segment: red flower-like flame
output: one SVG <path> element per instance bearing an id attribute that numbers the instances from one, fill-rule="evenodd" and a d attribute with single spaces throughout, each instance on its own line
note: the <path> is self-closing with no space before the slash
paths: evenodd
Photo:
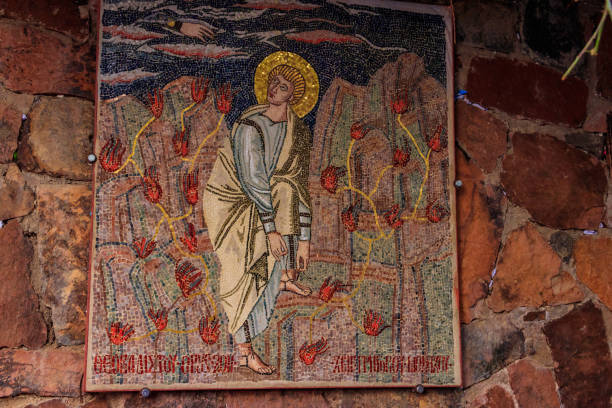
<path id="1" fill-rule="evenodd" d="M 153 94 L 149 94 L 148 97 L 150 105 L 150 109 L 155 118 L 157 119 L 162 116 L 163 111 L 164 101 L 164 97 L 161 89 L 157 89 L 153 91 Z"/>
<path id="2" fill-rule="evenodd" d="M 156 247 L 156 241 L 152 240 L 147 242 L 146 238 L 144 237 L 138 239 L 134 239 L 132 246 L 136 252 L 139 258 L 143 259 L 148 257 L 152 253 Z"/>
<path id="3" fill-rule="evenodd" d="M 123 156 L 125 152 L 125 147 L 122 148 L 122 142 L 118 139 L 111 138 L 102 148 L 100 152 L 99 157 L 100 164 L 105 171 L 109 172 L 113 172 L 117 170 L 121 165 Z"/>
<path id="4" fill-rule="evenodd" d="M 338 187 L 338 178 L 344 175 L 344 169 L 330 165 L 326 168 L 325 168 L 321 174 L 320 181 L 322 187 L 330 193 L 335 194 Z"/>
<path id="5" fill-rule="evenodd" d="M 408 109 L 408 91 L 399 92 L 395 99 L 393 99 L 391 103 L 391 107 L 392 111 L 396 114 L 401 114 L 405 113 Z"/>
<path id="6" fill-rule="evenodd" d="M 232 101 L 237 91 L 232 91 L 230 83 L 226 83 L 219 88 L 216 92 L 216 102 L 217 108 L 220 112 L 224 114 L 228 114 L 231 108 Z"/>
<path id="7" fill-rule="evenodd" d="M 329 302 L 332 298 L 336 291 L 345 291 L 351 285 L 345 285 L 341 283 L 338 279 L 330 283 L 332 277 L 327 277 L 320 287 L 319 293 L 319 297 L 323 302 Z"/>
<path id="8" fill-rule="evenodd" d="M 194 205 L 198 202 L 198 183 L 199 169 L 183 175 L 183 192 L 186 200 L 189 204 Z"/>
<path id="9" fill-rule="evenodd" d="M 403 225 L 404 221 L 397 217 L 400 211 L 399 206 L 398 204 L 394 204 L 388 212 L 384 213 L 384 217 L 387 223 L 391 228 L 395 229 L 399 229 Z"/>
<path id="10" fill-rule="evenodd" d="M 355 122 L 351 127 L 350 132 L 351 138 L 355 140 L 359 140 L 366 136 L 366 135 L 370 130 L 370 128 L 364 124 L 359 122 Z"/>
<path id="11" fill-rule="evenodd" d="M 438 152 L 442 149 L 441 143 L 441 136 L 443 128 L 443 126 L 442 125 L 438 125 L 433 137 L 431 138 L 430 139 L 427 143 L 431 150 Z"/>
<path id="12" fill-rule="evenodd" d="M 155 311 L 149 308 L 148 313 L 149 318 L 153 321 L 157 330 L 161 332 L 167 327 L 168 319 L 168 312 L 164 309 L 159 310 Z"/>
<path id="13" fill-rule="evenodd" d="M 441 221 L 448 215 L 448 210 L 444 207 L 432 201 L 426 208 L 426 216 L 429 221 L 433 223 L 437 223 Z"/>
<path id="14" fill-rule="evenodd" d="M 299 350 L 299 357 L 306 365 L 310 365 L 314 363 L 317 354 L 321 354 L 328 350 L 328 345 L 327 340 L 322 337 L 321 339 L 316 342 L 309 345 L 305 343 Z"/>
<path id="15" fill-rule="evenodd" d="M 369 310 L 365 313 L 363 322 L 364 330 L 367 335 L 373 336 L 377 336 L 385 329 L 391 326 L 383 326 L 384 323 L 382 317 L 379 313 L 373 311 L 373 310 Z"/>
<path id="16" fill-rule="evenodd" d="M 197 269 L 190 262 L 186 261 L 181 264 L 177 262 L 175 272 L 175 278 L 180 289 L 184 297 L 187 298 L 195 291 L 203 280 L 202 276 L 202 272 Z"/>
<path id="17" fill-rule="evenodd" d="M 184 236 L 180 238 L 181 242 L 188 248 L 190 252 L 194 253 L 197 252 L 197 240 L 193 223 L 189 223 L 188 226 L 189 231 L 188 233 L 186 232 Z"/>
<path id="18" fill-rule="evenodd" d="M 341 213 L 341 219 L 344 226 L 347 231 L 352 232 L 357 231 L 357 220 L 356 213 L 354 210 L 354 206 L 350 206 Z"/>
<path id="19" fill-rule="evenodd" d="M 151 203 L 156 204 L 161 200 L 162 196 L 162 189 L 159 183 L 159 178 L 156 167 L 152 166 L 146 170 L 143 178 L 141 181 L 144 191 L 145 198 Z"/>
<path id="20" fill-rule="evenodd" d="M 123 343 L 128 340 L 130 336 L 135 332 L 133 328 L 130 324 L 123 326 L 122 322 L 116 322 L 111 324 L 110 329 L 111 330 L 107 329 L 107 332 L 110 342 L 116 345 L 119 345 Z"/>
<path id="21" fill-rule="evenodd" d="M 208 88 L 210 80 L 206 78 L 200 77 L 192 81 L 191 88 L 191 95 L 194 102 L 198 104 L 205 100 L 208 92 Z"/>
<path id="22" fill-rule="evenodd" d="M 189 149 L 188 145 L 189 141 L 189 129 L 185 129 L 180 132 L 176 131 L 174 136 L 172 140 L 175 153 L 180 156 L 185 157 L 189 154 Z"/>
<path id="23" fill-rule="evenodd" d="M 393 159 L 393 166 L 396 167 L 405 167 L 409 161 L 410 159 L 410 150 L 407 148 L 403 150 L 396 148 L 394 152 Z"/>
<path id="24" fill-rule="evenodd" d="M 199 323 L 199 330 L 200 336 L 204 342 L 210 345 L 215 344 L 219 337 L 220 332 L 219 327 L 219 321 L 215 317 L 208 315 L 210 316 L 203 316 Z"/>

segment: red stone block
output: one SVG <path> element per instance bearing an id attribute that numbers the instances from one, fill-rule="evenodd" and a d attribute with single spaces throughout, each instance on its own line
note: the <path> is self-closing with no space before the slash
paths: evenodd
<path id="1" fill-rule="evenodd" d="M 13 153 L 17 148 L 19 132 L 22 125 L 22 115 L 27 114 L 35 97 L 31 95 L 13 93 L 0 86 L 0 163 L 7 163 L 13 161 Z"/>
<path id="2" fill-rule="evenodd" d="M 2 7 L 5 17 L 16 19 L 35 24 L 51 30 L 57 31 L 68 35 L 80 42 L 86 41 L 89 33 L 89 13 L 81 15 L 77 2 L 70 0 L 46 0 L 43 7 L 39 0 L 3 0 Z"/>
<path id="3" fill-rule="evenodd" d="M 578 240 L 574 248 L 574 256 L 576 264 L 576 274 L 579 280 L 586 284 L 611 311 L 612 309 L 612 238 L 603 236 L 599 237 L 589 236 L 585 236 Z"/>
<path id="4" fill-rule="evenodd" d="M 588 90 L 584 82 L 574 77 L 561 81 L 561 72 L 530 62 L 525 62 L 499 57 L 491 59 L 476 57 L 471 62 L 467 86 L 469 99 L 486 107 L 492 107 L 515 115 L 578 127 L 586 119 Z"/>
<path id="5" fill-rule="evenodd" d="M 538 307 L 544 305 L 550 305 L 570 303 L 579 301 L 585 296 L 569 273 L 560 271 L 561 260 L 532 224 L 528 224 L 523 227 L 512 232 L 507 239 L 497 266 L 497 272 L 494 278 L 492 293 L 487 302 L 494 312 L 509 311 L 522 306 Z"/>
<path id="6" fill-rule="evenodd" d="M 605 201 L 607 182 L 604 167 L 590 155 L 572 147 L 550 136 L 535 134 L 523 134 L 517 133 L 512 135 L 513 154 L 505 156 L 501 178 L 501 182 L 511 201 L 527 209 L 535 221 L 554 228 L 565 229 L 573 228 L 586 229 L 597 228 L 602 219 L 605 208 Z"/>
<path id="7" fill-rule="evenodd" d="M 472 401 L 468 408 L 514 408 L 515 406 L 512 397 L 503 387 L 499 386 L 495 386 L 487 390 L 486 394 L 479 397 Z"/>
<path id="8" fill-rule="evenodd" d="M 27 132 L 23 132 L 19 147 L 18 158 L 21 167 L 34 172 L 42 172 L 54 175 L 80 180 L 91 180 L 92 166 L 87 162 L 86 157 L 92 150 L 91 136 L 93 133 L 94 107 L 91 102 L 79 98 L 67 97 L 61 98 L 42 96 L 34 103 L 29 115 L 29 124 Z"/>
<path id="9" fill-rule="evenodd" d="M 6 88 L 16 92 L 39 94 L 64 94 L 85 97 L 93 100 L 93 92 L 95 81 L 95 48 L 88 45 L 76 46 L 70 38 L 58 33 L 38 28 L 30 25 L 9 20 L 0 20 L 0 80 Z"/>
<path id="10" fill-rule="evenodd" d="M 80 395 L 80 385 L 83 372 L 83 348 L 63 348 L 55 349 L 47 348 L 41 350 L 29 351 L 21 349 L 0 349 L 0 397 L 15 396 L 21 394 L 36 394 L 40 396 L 61 396 L 76 397 Z"/>
<path id="11" fill-rule="evenodd" d="M 37 405 L 33 405 L 31 404 L 26 406 L 25 408 L 66 408 L 66 406 L 61 400 L 57 399 L 53 399 L 53 400 L 46 401 Z"/>
<path id="12" fill-rule="evenodd" d="M 487 296 L 491 272 L 495 266 L 499 249 L 503 227 L 503 217 L 502 206 L 503 196 L 500 190 L 484 184 L 484 174 L 473 162 L 468 162 L 462 154 L 458 152 L 457 159 L 458 178 L 462 180 L 463 186 L 457 191 L 458 239 L 458 246 L 460 266 L 460 305 L 461 321 L 468 324 L 473 318 L 471 308 L 481 299 Z"/>
<path id="13" fill-rule="evenodd" d="M 0 332 L 0 347 L 14 347 L 25 346 L 31 348 L 39 348 L 46 342 L 47 334 L 47 328 L 40 312 L 38 299 L 29 281 L 29 265 L 32 259 L 33 251 L 31 246 L 24 236 L 20 224 L 16 221 L 10 221 L 4 228 L 0 229 L 0 283 L 0 324 L 2 328 Z"/>
<path id="14" fill-rule="evenodd" d="M 508 368 L 508 372 L 511 386 L 514 392 L 520 407 L 557 408 L 560 406 L 554 378 L 551 370 L 544 368 L 535 367 L 529 360 L 525 359 L 517 362 Z"/>
<path id="15" fill-rule="evenodd" d="M 597 87 L 597 91 L 604 97 L 612 101 L 612 76 L 610 72 L 612 65 L 612 40 L 605 41 L 601 40 L 599 52 L 597 56 L 597 74 L 598 78 Z M 612 25 L 607 20 L 602 37 L 602 39 L 608 39 L 612 38 Z"/>
<path id="16" fill-rule="evenodd" d="M 490 113 L 462 102 L 456 103 L 456 122 L 457 140 L 462 148 L 467 152 L 469 156 L 477 162 L 482 169 L 489 173 L 493 171 L 497 164 L 497 159 L 503 155 L 506 150 L 508 128 L 503 122 L 496 118 Z"/>
<path id="17" fill-rule="evenodd" d="M 606 329 L 601 311 L 592 302 L 588 302 L 575 309 L 564 316 L 549 323 L 543 328 L 555 362 L 554 369 L 562 404 L 566 408 L 609 408 L 610 397 L 612 396 L 612 361 L 610 357 L 610 351 L 606 338 Z"/>
<path id="18" fill-rule="evenodd" d="M 44 298 L 51 308 L 53 328 L 57 342 L 62 345 L 83 344 L 85 336 L 85 315 L 86 307 L 88 251 L 90 239 L 89 225 L 90 221 L 91 189 L 85 185 L 46 185 L 38 186 L 37 192 L 39 221 L 38 242 L 41 266 L 46 273 L 48 281 Z M 56 226 L 62 224 L 62 229 Z"/>
<path id="19" fill-rule="evenodd" d="M 476 320 L 462 327 L 463 363 L 462 367 L 463 373 L 463 386 L 466 388 L 490 377 L 495 373 L 515 361 L 524 357 L 525 353 L 525 338 L 523 332 L 510 321 L 509 314 L 502 315 L 500 314 L 486 320 L 482 319 Z"/>

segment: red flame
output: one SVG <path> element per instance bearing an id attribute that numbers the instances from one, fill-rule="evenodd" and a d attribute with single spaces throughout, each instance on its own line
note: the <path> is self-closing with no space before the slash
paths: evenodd
<path id="1" fill-rule="evenodd" d="M 197 170 L 184 175 L 183 176 L 183 191 L 185 198 L 189 204 L 194 205 L 198 202 L 198 182 L 199 170 Z"/>
<path id="2" fill-rule="evenodd" d="M 176 131 L 172 141 L 175 153 L 180 156 L 185 157 L 189 154 L 188 141 L 189 143 L 189 130 L 185 129 L 180 132 Z"/>
<path id="3" fill-rule="evenodd" d="M 200 321 L 199 326 L 199 330 L 200 336 L 205 343 L 211 345 L 216 343 L 219 337 L 220 332 L 219 327 L 219 322 L 215 317 L 208 315 L 210 316 L 203 316 Z"/>
<path id="4" fill-rule="evenodd" d="M 194 102 L 199 104 L 205 100 L 208 92 L 208 88 L 210 80 L 209 79 L 200 77 L 194 80 L 191 85 L 191 95 Z"/>
<path id="5" fill-rule="evenodd" d="M 232 91 L 230 83 L 226 83 L 219 88 L 216 92 L 216 102 L 217 108 L 220 112 L 224 114 L 228 114 L 231 108 L 232 101 L 237 91 Z"/>
<path id="6" fill-rule="evenodd" d="M 150 109 L 152 113 L 156 119 L 162 116 L 163 111 L 164 101 L 163 103 L 164 97 L 161 89 L 157 89 L 153 91 L 153 94 L 149 94 L 148 97 L 150 105 Z"/>
<path id="7" fill-rule="evenodd" d="M 356 231 L 357 229 L 357 220 L 355 215 L 354 206 L 350 206 L 341 213 L 341 219 L 344 226 L 347 231 L 352 232 Z"/>
<path id="8" fill-rule="evenodd" d="M 130 324 L 123 326 L 122 322 L 116 322 L 111 324 L 110 329 L 111 330 L 107 330 L 107 333 L 111 342 L 116 345 L 119 345 L 123 343 L 128 340 L 130 336 L 135 332 L 133 328 Z"/>
<path id="9" fill-rule="evenodd" d="M 147 242 L 146 237 L 141 237 L 143 238 L 133 240 L 132 246 L 135 250 L 139 258 L 143 259 L 148 257 L 152 253 L 156 247 L 156 241 L 152 240 Z"/>
<path id="10" fill-rule="evenodd" d="M 397 114 L 401 114 L 405 113 L 408 109 L 408 92 L 406 91 L 402 91 L 404 92 L 399 93 L 396 98 L 392 100 L 391 104 L 391 108 L 394 113 Z"/>
<path id="11" fill-rule="evenodd" d="M 369 310 L 365 313 L 363 322 L 364 330 L 367 335 L 373 336 L 377 336 L 385 329 L 391 326 L 383 326 L 384 323 L 381 315 L 376 312 Z"/>
<path id="12" fill-rule="evenodd" d="M 156 204 L 160 201 L 163 193 L 161 186 L 159 183 L 159 178 L 157 170 L 153 165 L 146 170 L 143 178 L 141 181 L 144 191 L 145 198 L 151 203 Z"/>
<path id="13" fill-rule="evenodd" d="M 168 315 L 167 310 L 163 309 L 155 311 L 153 309 L 149 309 L 148 314 L 149 318 L 153 321 L 158 331 L 163 331 L 167 327 L 168 319 Z"/>
<path id="14" fill-rule="evenodd" d="M 321 354 L 328 350 L 328 345 L 327 340 L 322 337 L 319 341 L 316 342 L 309 345 L 305 344 L 300 348 L 299 353 L 300 358 L 306 365 L 310 365 L 314 363 L 317 354 Z"/>
<path id="15" fill-rule="evenodd" d="M 407 147 L 404 151 L 396 147 L 393 157 L 393 166 L 396 167 L 405 167 L 409 161 L 410 159 L 410 151 Z"/>
<path id="16" fill-rule="evenodd" d="M 186 261 L 179 265 L 177 261 L 175 272 L 175 278 L 180 289 L 184 297 L 187 298 L 195 291 L 203 280 L 202 276 L 202 272 L 197 269 L 190 262 Z"/>
<path id="17" fill-rule="evenodd" d="M 186 232 L 184 236 L 180 238 L 181 242 L 188 248 L 190 252 L 194 253 L 197 252 L 197 240 L 195 232 L 195 228 L 193 224 L 189 222 L 188 226 L 189 230 L 189 233 Z"/>
<path id="18" fill-rule="evenodd" d="M 122 148 L 122 144 L 120 140 L 112 138 L 103 146 L 100 152 L 99 157 L 100 164 L 105 171 L 110 172 L 114 172 L 120 167 L 124 153 L 125 153 L 125 147 Z"/>

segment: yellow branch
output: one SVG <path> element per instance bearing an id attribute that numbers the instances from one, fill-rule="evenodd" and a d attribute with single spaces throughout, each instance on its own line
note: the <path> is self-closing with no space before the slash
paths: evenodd
<path id="1" fill-rule="evenodd" d="M 225 114 L 221 114 L 220 118 L 215 129 L 205 137 L 199 145 L 195 155 L 191 160 L 191 164 L 189 168 L 189 172 L 191 173 L 194 167 L 198 157 L 201 149 L 208 140 L 211 137 L 217 133 L 219 129 L 224 118 Z"/>
<path id="2" fill-rule="evenodd" d="M 129 161 L 131 161 L 135 153 L 136 147 L 137 142 L 139 137 L 150 124 L 156 119 L 155 116 L 153 116 L 143 125 L 134 138 L 132 146 L 132 152 L 127 158 L 125 162 L 120 168 L 113 172 L 114 173 L 119 173 L 126 166 Z"/>
<path id="3" fill-rule="evenodd" d="M 374 195 L 377 190 L 379 186 L 379 184 L 385 172 L 390 169 L 393 168 L 393 165 L 388 165 L 384 168 L 383 168 L 379 175 L 374 188 L 373 189 L 369 194 L 368 196 L 371 197 Z"/>
<path id="4" fill-rule="evenodd" d="M 162 216 L 158 222 L 156 227 L 154 235 L 152 239 L 153 240 L 155 240 L 159 233 L 159 232 L 161 225 L 165 219 L 163 216 Z"/>
<path id="5" fill-rule="evenodd" d="M 349 305 L 345 299 L 342 303 L 343 303 L 346 309 L 353 324 L 363 333 L 365 333 L 364 327 L 358 322 L 355 320 L 350 306 Z"/>
<path id="6" fill-rule="evenodd" d="M 181 130 L 184 131 L 185 131 L 184 120 L 184 115 L 185 113 L 196 105 L 196 102 L 193 103 L 181 111 Z"/>
<path id="7" fill-rule="evenodd" d="M 133 337 L 128 339 L 127 341 L 131 342 L 132 341 L 138 341 L 151 336 L 152 335 L 158 332 L 158 330 L 153 330 L 153 331 L 138 337 Z"/>
<path id="8" fill-rule="evenodd" d="M 199 328 L 195 328 L 187 330 L 178 330 L 167 328 L 161 331 L 157 330 L 155 330 L 151 331 L 141 336 L 128 339 L 127 341 L 138 341 L 151 336 L 156 333 L 168 332 L 178 334 L 188 334 L 193 333 L 199 330 Z"/>
<path id="9" fill-rule="evenodd" d="M 190 210 L 186 213 L 184 215 L 172 218 L 170 218 L 170 221 L 174 222 L 175 221 L 179 221 L 188 217 L 192 214 L 193 210 L 193 205 L 191 205 L 190 208 Z"/>
<path id="10" fill-rule="evenodd" d="M 140 177 L 144 178 L 144 175 L 142 171 L 137 164 L 133 159 L 129 159 L 128 162 L 131 162 L 135 168 L 138 173 L 139 173 Z"/>
<path id="11" fill-rule="evenodd" d="M 424 161 L 427 161 L 424 155 L 420 149 L 413 135 L 412 134 L 402 122 L 401 119 L 401 114 L 398 114 L 397 119 L 398 122 L 405 132 L 408 134 L 417 150 L 419 154 Z"/>
<path id="12" fill-rule="evenodd" d="M 355 139 L 351 139 L 348 150 L 347 154 L 346 163 L 347 172 L 348 184 L 349 188 L 352 188 L 351 172 L 350 163 L 351 152 L 354 144 L 355 144 L 356 140 Z"/>

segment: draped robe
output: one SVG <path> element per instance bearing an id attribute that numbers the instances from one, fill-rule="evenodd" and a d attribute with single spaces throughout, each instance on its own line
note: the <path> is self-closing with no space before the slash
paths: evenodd
<path id="1" fill-rule="evenodd" d="M 256 205 L 241 188 L 233 152 L 233 142 L 240 124 L 249 123 L 249 118 L 265 110 L 268 105 L 256 105 L 246 110 L 234 124 L 230 137 L 224 141 L 224 146 L 220 148 L 203 196 L 203 207 L 204 217 L 213 246 L 220 263 L 219 284 L 219 297 L 228 319 L 228 331 L 233 334 L 241 327 L 261 295 L 273 270 L 275 261 L 269 250 L 265 233 Z M 309 156 L 312 142 L 309 129 L 289 107 L 286 134 L 277 163 L 270 179 L 276 231 L 283 235 L 300 235 L 299 208 L 300 202 L 310 208 L 310 200 L 308 189 Z"/>

